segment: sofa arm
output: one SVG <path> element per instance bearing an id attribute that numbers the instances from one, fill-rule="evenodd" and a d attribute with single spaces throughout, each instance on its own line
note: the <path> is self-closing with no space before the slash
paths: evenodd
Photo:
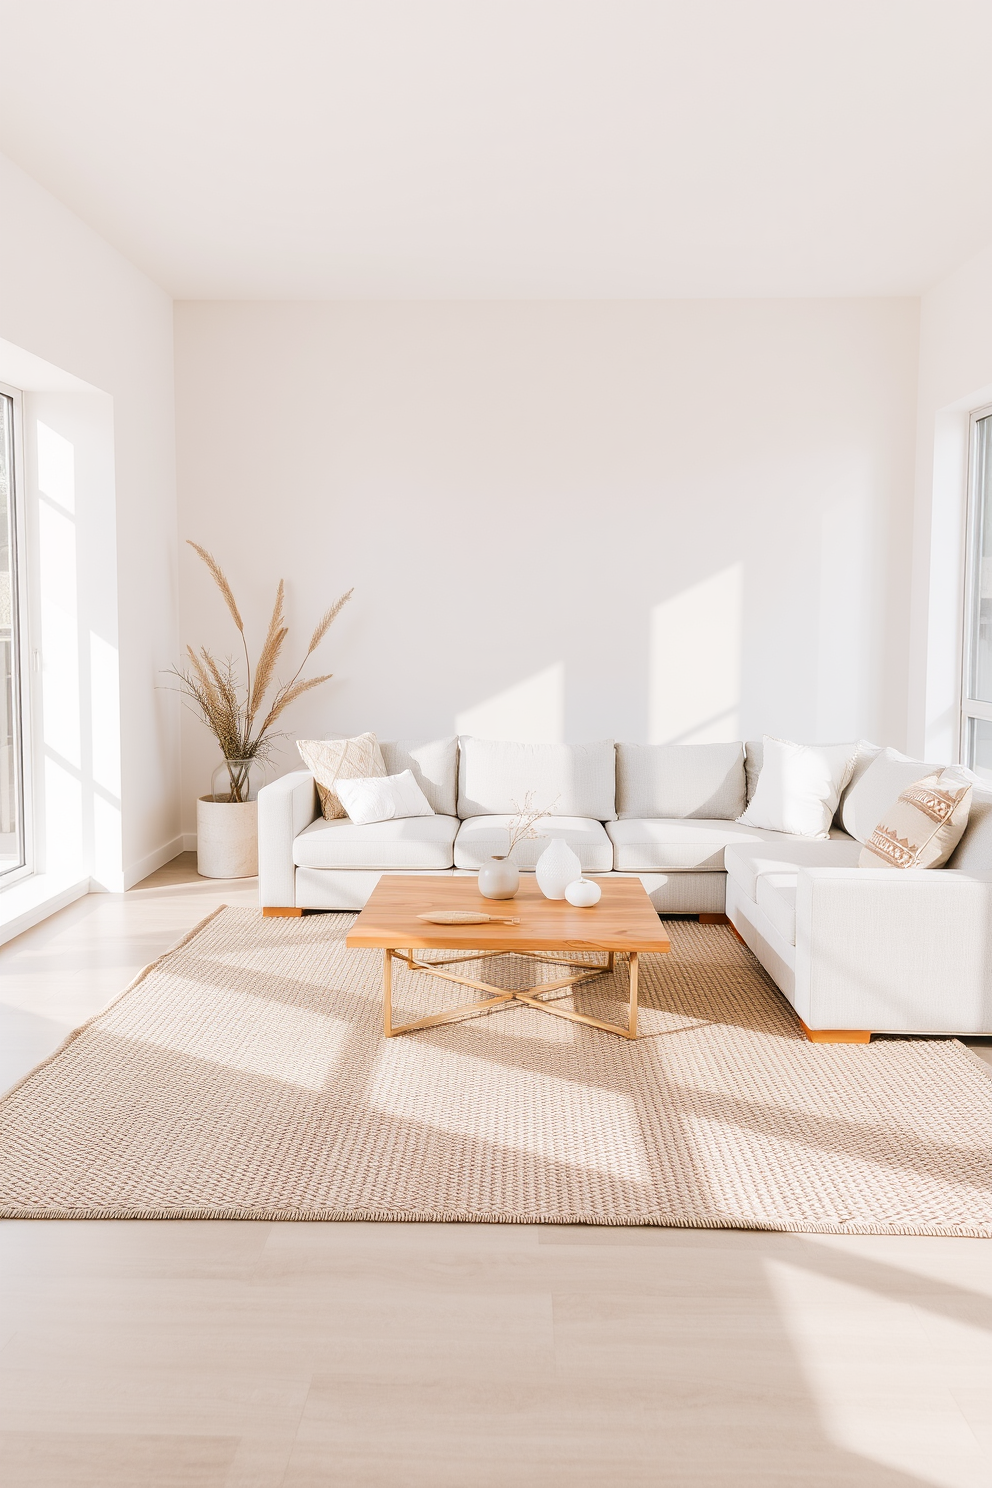
<path id="1" fill-rule="evenodd" d="M 815 868 L 798 871 L 796 910 L 796 1010 L 809 1028 L 908 1032 L 972 1033 L 992 1031 L 992 875 L 943 870 Z"/>
<path id="2" fill-rule="evenodd" d="M 258 794 L 258 840 L 259 902 L 262 907 L 295 907 L 295 868 L 293 860 L 293 843 L 296 836 L 320 814 L 317 792 L 313 776 L 307 771 L 297 771 L 284 776 L 261 789 Z"/>

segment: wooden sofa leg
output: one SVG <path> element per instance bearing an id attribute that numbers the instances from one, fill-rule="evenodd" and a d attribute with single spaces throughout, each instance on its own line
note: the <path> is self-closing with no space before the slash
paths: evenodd
<path id="1" fill-rule="evenodd" d="M 730 923 L 729 919 L 725 914 L 707 913 L 700 913 L 698 919 L 700 924 L 715 925 L 726 925 Z"/>
<path id="2" fill-rule="evenodd" d="M 303 908 L 287 907 L 279 907 L 267 906 L 262 909 L 263 917 L 301 917 L 303 914 Z"/>
<path id="3" fill-rule="evenodd" d="M 869 1044 L 872 1032 L 863 1030 L 811 1030 L 803 1021 L 799 1019 L 807 1040 L 814 1043 L 835 1044 Z"/>

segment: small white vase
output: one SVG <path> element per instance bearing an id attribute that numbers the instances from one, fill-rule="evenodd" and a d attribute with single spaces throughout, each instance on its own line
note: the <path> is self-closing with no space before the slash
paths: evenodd
<path id="1" fill-rule="evenodd" d="M 594 906 L 600 900 L 602 893 L 600 885 L 590 879 L 580 878 L 568 884 L 565 890 L 565 897 L 569 903 L 576 907 L 586 908 Z"/>
<path id="2" fill-rule="evenodd" d="M 495 900 L 512 898 L 517 892 L 519 887 L 519 869 L 507 856 L 491 856 L 479 871 L 478 884 L 480 894 L 484 897 Z"/>
<path id="3" fill-rule="evenodd" d="M 537 883 L 545 897 L 559 900 L 564 899 L 566 887 L 582 875 L 580 859 L 562 838 L 553 838 L 538 860 L 536 867 Z"/>

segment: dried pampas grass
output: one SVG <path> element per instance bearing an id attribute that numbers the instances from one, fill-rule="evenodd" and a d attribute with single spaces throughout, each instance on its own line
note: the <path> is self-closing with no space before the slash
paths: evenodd
<path id="1" fill-rule="evenodd" d="M 187 646 L 188 663 L 169 670 L 177 678 L 181 692 L 217 739 L 226 761 L 266 760 L 275 738 L 269 731 L 287 707 L 298 697 L 330 680 L 332 673 L 301 679 L 303 668 L 354 591 L 350 589 L 327 610 L 316 625 L 304 658 L 287 684 L 276 684 L 276 667 L 288 633 L 284 611 L 285 585 L 280 579 L 272 614 L 253 677 L 243 620 L 228 579 L 212 554 L 192 540 L 187 544 L 199 555 L 217 585 L 240 635 L 245 655 L 246 678 L 243 691 L 231 658 L 219 659 L 203 646 L 198 653 Z M 247 800 L 247 773 L 231 772 L 231 800 Z M 261 725 L 256 730 L 256 720 L 273 685 L 277 688 Z"/>

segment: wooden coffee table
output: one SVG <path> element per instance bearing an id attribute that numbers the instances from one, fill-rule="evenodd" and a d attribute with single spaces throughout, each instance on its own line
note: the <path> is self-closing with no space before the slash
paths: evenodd
<path id="1" fill-rule="evenodd" d="M 633 1039 L 637 1037 L 638 955 L 642 952 L 668 952 L 671 944 L 639 878 L 601 878 L 602 898 L 594 908 L 584 909 L 544 898 L 532 874 L 522 875 L 520 888 L 514 899 L 495 901 L 481 897 L 475 877 L 382 876 L 347 937 L 346 946 L 383 949 L 384 1034 L 388 1037 L 490 1012 L 515 1001 L 557 1016 Z M 491 995 L 482 999 L 399 1026 L 392 1023 L 392 964 L 395 957 L 411 969 Z M 543 1002 L 543 995 L 569 988 L 613 970 L 617 953 L 627 958 L 629 967 L 629 1019 L 626 1027 Z M 520 956 L 563 967 L 567 974 L 520 991 L 509 991 L 446 969 L 463 963 L 508 955 Z M 421 913 L 452 909 L 480 911 L 496 915 L 519 916 L 520 924 L 436 925 L 417 918 Z M 426 949 L 472 952 L 436 962 L 419 961 L 413 952 Z M 605 952 L 602 966 L 567 960 L 569 952 Z"/>

